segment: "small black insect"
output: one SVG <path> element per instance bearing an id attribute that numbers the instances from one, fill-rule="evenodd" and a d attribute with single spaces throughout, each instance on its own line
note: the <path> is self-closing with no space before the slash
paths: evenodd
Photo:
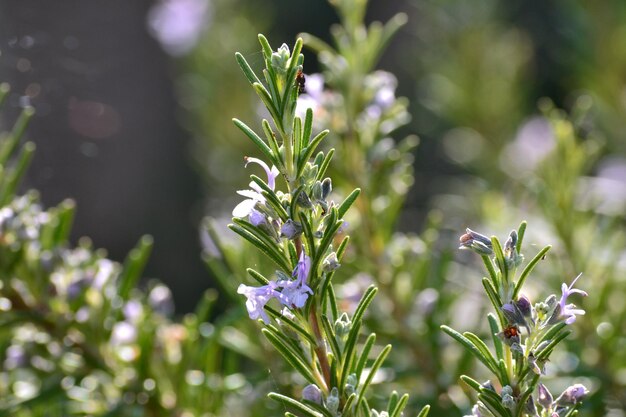
<path id="1" fill-rule="evenodd" d="M 305 93 L 305 77 L 303 72 L 299 69 L 296 76 L 295 83 L 298 89 L 298 94 L 302 94 Z"/>

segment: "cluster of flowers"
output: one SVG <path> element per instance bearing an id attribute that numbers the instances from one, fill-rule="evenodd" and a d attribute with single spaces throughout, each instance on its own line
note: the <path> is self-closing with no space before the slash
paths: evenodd
<path id="1" fill-rule="evenodd" d="M 287 308 L 302 308 L 313 291 L 308 284 L 309 275 L 311 268 L 311 259 L 302 248 L 299 258 L 290 278 L 284 271 L 276 270 L 277 279 L 270 281 L 265 285 L 257 287 L 241 284 L 236 292 L 247 297 L 246 306 L 251 319 L 261 319 L 268 325 L 270 320 L 264 308 L 269 301 L 274 298 Z M 302 224 L 290 218 L 283 222 L 263 194 L 264 189 L 252 180 L 249 184 L 250 189 L 237 191 L 238 194 L 247 197 L 235 207 L 232 212 L 233 217 L 247 219 L 251 225 L 257 227 L 273 239 L 276 243 L 280 243 L 282 238 L 293 240 L 300 237 L 303 231 Z M 332 189 L 332 184 L 329 177 L 321 181 L 312 181 L 310 196 L 302 190 L 298 197 L 298 205 L 304 208 L 313 209 L 315 205 L 320 205 L 322 217 L 334 203 L 328 203 L 327 199 Z M 262 167 L 266 174 L 268 188 L 285 205 L 289 204 L 290 195 L 276 191 L 276 180 L 280 173 L 275 166 L 270 167 L 262 160 L 250 157 L 245 157 L 245 164 L 254 163 Z M 339 267 L 336 255 L 333 251 L 324 259 L 323 269 L 328 272 Z M 317 234 L 320 238 L 322 234 L 320 230 Z"/>
<path id="2" fill-rule="evenodd" d="M 571 385 L 555 401 L 546 386 L 538 382 L 540 377 L 545 374 L 545 365 L 552 350 L 568 333 L 564 328 L 576 322 L 576 317 L 586 312 L 567 300 L 573 294 L 588 296 L 586 292 L 573 287 L 581 275 L 577 276 L 570 285 L 562 283 L 560 300 L 553 294 L 547 297 L 544 301 L 533 304 L 526 296 L 520 293 L 523 282 L 534 266 L 545 254 L 550 247 L 544 248 L 522 273 L 517 283 L 511 282 L 517 267 L 521 265 L 524 257 L 519 253 L 518 232 L 512 231 L 502 249 L 498 242 L 468 228 L 460 239 L 461 249 L 470 249 L 481 255 L 487 266 L 493 273 L 493 285 L 487 278 L 486 289 L 500 316 L 501 330 L 494 335 L 505 344 L 506 353 L 499 353 L 499 357 L 509 355 L 504 374 L 497 375 L 502 387 L 498 395 L 491 380 L 483 384 L 477 389 L 484 394 L 483 401 L 478 401 L 472 411 L 475 417 L 493 417 L 498 410 L 498 405 L 486 405 L 491 391 L 498 396 L 500 404 L 506 410 L 519 410 L 530 416 L 555 417 L 570 415 L 588 392 L 587 388 L 580 384 Z M 485 354 L 486 363 L 491 364 L 489 354 Z M 542 413 L 538 414 L 536 403 L 542 408 Z M 499 306 L 499 299 L 509 300 Z M 519 232 L 525 231 L 525 222 Z M 495 263 L 490 257 L 495 254 Z M 497 274 L 494 265 L 498 268 Z"/>
<path id="3" fill-rule="evenodd" d="M 314 293 L 307 283 L 308 276 L 311 265 L 310 259 L 303 251 L 299 261 L 293 272 L 294 280 L 288 279 L 281 279 L 260 287 L 254 287 L 241 284 L 237 292 L 247 297 L 246 306 L 251 319 L 256 319 L 260 318 L 267 324 L 269 324 L 269 318 L 264 309 L 265 305 L 273 298 L 279 300 L 282 305 L 294 308 L 303 308 L 309 295 Z M 284 275 L 280 270 L 276 273 Z"/>

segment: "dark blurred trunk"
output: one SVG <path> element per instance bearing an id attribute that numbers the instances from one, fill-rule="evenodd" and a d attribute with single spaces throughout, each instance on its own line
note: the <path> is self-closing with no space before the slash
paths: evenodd
<path id="1" fill-rule="evenodd" d="M 21 105 L 29 101 L 38 111 L 26 135 L 39 146 L 24 187 L 38 189 L 46 206 L 55 205 L 67 197 L 76 200 L 78 208 L 73 236 L 74 241 L 81 236 L 89 236 L 97 247 L 106 248 L 113 259 L 121 261 L 143 233 L 155 237 L 155 248 L 144 276 L 160 278 L 172 287 L 179 312 L 191 310 L 209 281 L 201 263 L 196 229 L 201 210 L 195 210 L 201 198 L 196 178 L 188 166 L 186 155 L 188 136 L 175 121 L 176 107 L 169 75 L 167 58 L 146 31 L 145 18 L 150 2 L 121 0 L 43 2 L 32 0 L 14 0 L 0 2 L 0 80 L 10 82 L 13 91 L 3 124 L 13 120 Z"/>

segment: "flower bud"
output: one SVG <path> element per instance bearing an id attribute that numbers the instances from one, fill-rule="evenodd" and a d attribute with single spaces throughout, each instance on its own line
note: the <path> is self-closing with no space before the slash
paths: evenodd
<path id="1" fill-rule="evenodd" d="M 313 402 L 317 404 L 322 404 L 322 393 L 320 389 L 314 384 L 310 384 L 305 387 L 302 391 L 302 399 L 307 400 Z"/>
<path id="2" fill-rule="evenodd" d="M 333 387 L 329 395 L 326 400 L 326 408 L 332 415 L 336 415 L 338 410 L 339 404 L 340 404 L 339 395 L 337 387 Z"/>
<path id="3" fill-rule="evenodd" d="M 358 383 L 358 380 L 355 373 L 348 375 L 345 386 L 344 391 L 347 396 L 349 396 L 353 393 L 356 392 L 356 387 Z"/>
<path id="4" fill-rule="evenodd" d="M 506 394 L 502 396 L 502 405 L 506 408 L 511 409 L 509 410 L 514 410 L 516 406 L 516 402 L 513 396 L 511 395 Z"/>
<path id="5" fill-rule="evenodd" d="M 335 323 L 335 333 L 340 339 L 346 336 L 349 332 L 351 328 L 351 321 L 348 315 L 344 312 Z"/>
<path id="6" fill-rule="evenodd" d="M 302 232 L 302 226 L 300 223 L 296 222 L 291 219 L 288 219 L 281 228 L 281 237 L 285 237 L 290 240 L 292 240 L 299 236 Z"/>
<path id="7" fill-rule="evenodd" d="M 308 195 L 304 192 L 300 192 L 297 197 L 297 204 L 301 207 L 307 209 L 312 209 L 313 205 Z"/>
<path id="8" fill-rule="evenodd" d="M 539 383 L 538 388 L 538 394 L 537 401 L 541 407 L 542 407 L 547 410 L 551 408 L 552 406 L 553 400 L 553 396 L 545 385 L 541 383 Z"/>
<path id="9" fill-rule="evenodd" d="M 460 249 L 470 249 L 477 253 L 481 255 L 493 255 L 493 252 L 491 240 L 487 237 L 479 233 L 475 232 L 468 228 L 467 227 L 466 233 L 460 237 L 460 242 L 461 244 Z"/>
<path id="10" fill-rule="evenodd" d="M 523 261 L 523 255 L 518 254 L 516 246 L 518 238 L 517 233 L 514 229 L 510 234 L 509 237 L 505 243 L 503 250 L 506 263 L 509 268 L 515 268 L 519 266 Z"/>
<path id="11" fill-rule="evenodd" d="M 525 317 L 531 317 L 532 315 L 532 308 L 530 300 L 524 295 L 520 295 L 516 301 L 515 300 L 515 305 L 521 314 Z"/>
<path id="12" fill-rule="evenodd" d="M 322 188 L 322 184 L 320 181 L 316 181 L 313 185 L 311 193 L 312 198 L 316 201 L 320 201 L 324 200 L 323 195 Z"/>
<path id="13" fill-rule="evenodd" d="M 504 315 L 509 322 L 509 323 L 521 326 L 527 326 L 527 324 L 523 314 L 517 307 L 515 303 L 505 303 L 501 308 Z"/>
<path id="14" fill-rule="evenodd" d="M 341 265 L 338 261 L 337 255 L 336 252 L 332 252 L 323 260 L 322 265 L 322 269 L 323 271 L 328 273 L 333 271 L 339 268 Z"/>
<path id="15" fill-rule="evenodd" d="M 576 384 L 569 387 L 559 396 L 555 402 L 557 405 L 562 406 L 576 405 L 583 399 L 585 395 L 589 393 L 586 387 L 581 384 Z"/>
<path id="16" fill-rule="evenodd" d="M 290 53 L 289 47 L 284 43 L 277 51 L 272 53 L 271 58 L 271 66 L 277 73 L 281 74 L 285 74 L 289 65 Z"/>
<path id="17" fill-rule="evenodd" d="M 332 182 L 330 178 L 325 178 L 322 182 L 322 199 L 325 200 L 328 196 L 332 190 Z"/>

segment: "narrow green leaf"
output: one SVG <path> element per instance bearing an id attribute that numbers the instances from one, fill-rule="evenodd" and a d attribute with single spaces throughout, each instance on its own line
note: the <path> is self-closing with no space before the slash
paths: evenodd
<path id="1" fill-rule="evenodd" d="M 493 263 L 490 257 L 486 255 L 482 255 L 481 257 L 483 261 L 491 279 L 493 286 L 496 287 L 498 282 L 498 280 L 496 272 L 494 268 Z"/>
<path id="2" fill-rule="evenodd" d="M 258 241 L 262 243 L 266 250 L 272 252 L 276 258 L 284 259 L 285 265 L 289 265 L 288 260 L 275 240 L 266 234 L 259 226 L 255 226 L 250 223 L 249 222 L 239 218 L 233 218 L 233 223 L 247 231 L 255 237 Z"/>
<path id="3" fill-rule="evenodd" d="M 362 297 L 358 304 L 352 319 L 352 322 L 357 322 L 361 320 L 366 310 L 369 306 L 373 300 L 378 290 L 377 286 L 371 285 L 365 292 Z"/>
<path id="4" fill-rule="evenodd" d="M 496 260 L 498 267 L 501 272 L 504 279 L 504 282 L 508 282 L 508 269 L 507 264 L 504 257 L 504 253 L 501 245 L 497 237 L 493 236 L 492 235 L 491 239 L 493 250 L 495 254 Z"/>
<path id="5" fill-rule="evenodd" d="M 509 379 L 507 369 L 504 360 L 500 359 L 498 362 L 499 371 L 500 371 L 499 375 L 502 377 L 501 380 L 502 385 L 511 385 L 511 383 Z M 497 372 L 496 375 L 498 375 L 499 374 Z"/>
<path id="6" fill-rule="evenodd" d="M 529 385 L 527 389 L 523 392 L 518 401 L 517 411 L 516 415 L 521 417 L 524 414 L 526 403 L 529 398 L 536 387 L 539 380 L 540 375 L 535 375 Z"/>
<path id="7" fill-rule="evenodd" d="M 385 346 L 374 362 L 369 373 L 364 382 L 360 388 L 357 400 L 357 406 L 360 404 L 375 375 L 381 366 L 391 350 L 392 346 L 390 344 Z"/>
<path id="8" fill-rule="evenodd" d="M 307 216 L 304 212 L 299 212 L 299 218 L 300 222 L 303 228 L 303 233 L 307 242 L 308 247 L 309 251 L 309 256 L 313 259 L 317 257 L 315 245 L 315 239 L 310 222 Z M 320 256 L 324 256 L 321 253 Z"/>
<path id="9" fill-rule="evenodd" d="M 526 279 L 540 260 L 544 257 L 547 252 L 551 249 L 550 244 L 541 250 L 527 265 L 522 272 L 515 286 L 513 294 L 513 299 L 516 300 L 519 293 L 524 284 Z"/>
<path id="10" fill-rule="evenodd" d="M 278 164 L 275 164 L 281 172 L 285 173 L 286 169 L 285 164 L 283 160 L 283 154 L 280 149 L 280 146 L 273 131 L 269 122 L 265 118 L 262 121 L 262 128 L 264 132 L 268 142 L 269 146 L 276 157 Z"/>
<path id="11" fill-rule="evenodd" d="M 378 42 L 378 44 L 373 50 L 377 52 L 371 61 L 370 65 L 376 65 L 380 57 L 393 36 L 397 33 L 398 30 L 408 22 L 408 16 L 404 13 L 399 13 L 395 15 L 385 24 Z"/>
<path id="12" fill-rule="evenodd" d="M 313 123 L 313 112 L 311 108 L 306 109 L 304 125 L 302 136 L 303 145 L 302 149 L 309 144 L 310 139 L 311 139 Z"/>
<path id="13" fill-rule="evenodd" d="M 70 234 L 75 212 L 75 205 L 74 201 L 69 199 L 63 201 L 57 208 L 57 224 L 54 231 L 54 235 L 52 239 L 52 245 L 57 246 L 61 245 L 67 242 Z"/>
<path id="14" fill-rule="evenodd" d="M 13 197 L 17 189 L 19 183 L 31 162 L 35 149 L 35 145 L 31 142 L 27 142 L 23 147 L 17 159 L 16 165 L 12 171 L 10 171 L 7 179 L 1 190 L 0 201 L 5 206 Z"/>
<path id="15" fill-rule="evenodd" d="M 35 113 L 34 108 L 32 107 L 27 107 L 23 109 L 14 125 L 12 130 L 8 137 L 3 140 L 0 149 L 0 165 L 4 166 L 15 150 L 22 137 L 25 130 L 28 125 L 30 120 Z"/>
<path id="16" fill-rule="evenodd" d="M 339 218 L 343 218 L 343 217 L 348 210 L 356 200 L 359 195 L 361 191 L 359 187 L 351 192 L 341 204 L 338 209 L 338 214 Z"/>
<path id="17" fill-rule="evenodd" d="M 472 388 L 479 394 L 482 390 L 482 385 L 478 382 L 472 378 L 466 375 L 461 375 L 460 379 L 466 383 L 466 384 Z"/>
<path id="18" fill-rule="evenodd" d="M 119 296 L 123 299 L 126 300 L 130 294 L 131 290 L 135 287 L 142 273 L 149 258 L 153 245 L 153 239 L 151 236 L 145 235 L 140 240 L 136 247 L 132 249 L 126 259 L 119 279 L 120 285 L 118 292 Z"/>
<path id="19" fill-rule="evenodd" d="M 461 344 L 478 359 L 489 369 L 496 374 L 499 374 L 499 369 L 496 367 L 494 370 L 492 363 L 490 363 L 489 358 L 485 357 L 482 353 L 471 341 L 461 334 L 455 330 L 443 324 L 440 328 L 446 333 L 450 336 L 456 340 Z"/>
<path id="20" fill-rule="evenodd" d="M 392 417 L 399 417 L 402 415 L 402 411 L 403 411 L 407 404 L 409 399 L 409 395 L 408 394 L 404 394 L 400 399 L 395 406 L 393 410 L 388 409 L 389 411 L 389 416 Z"/>
<path id="21" fill-rule="evenodd" d="M 336 336 L 334 331 L 333 326 L 326 315 L 322 313 L 322 324 L 326 335 L 326 339 L 329 343 L 331 350 L 336 358 L 341 358 L 341 350 L 338 343 L 337 344 Z M 315 343 L 312 344 L 315 345 Z"/>
<path id="22" fill-rule="evenodd" d="M 263 241 L 259 240 L 256 236 L 240 226 L 235 224 L 231 224 L 227 226 L 236 233 L 248 241 L 272 259 L 277 266 L 281 268 L 284 272 L 289 273 L 291 269 L 283 256 L 277 254 L 265 245 Z"/>
<path id="23" fill-rule="evenodd" d="M 497 400 L 496 398 L 489 394 L 496 394 L 489 390 L 483 390 L 483 392 L 478 395 L 478 399 L 489 409 L 492 414 L 499 417 L 512 417 L 510 410 L 506 408 L 501 404 L 501 400 L 498 396 Z"/>
<path id="24" fill-rule="evenodd" d="M 496 357 L 499 359 L 504 359 L 504 352 L 503 345 L 501 339 L 497 335 L 500 331 L 498 325 L 497 320 L 493 313 L 489 313 L 488 318 L 491 334 L 495 349 L 496 353 Z"/>
<path id="25" fill-rule="evenodd" d="M 308 406 L 296 400 L 286 396 L 273 392 L 268 394 L 269 398 L 295 410 L 297 410 L 302 416 L 311 417 L 324 417 L 324 414 L 317 412 Z"/>
<path id="26" fill-rule="evenodd" d="M 464 332 L 463 334 L 480 352 L 485 359 L 489 363 L 488 368 L 497 374 L 498 368 L 496 359 L 490 351 L 486 345 L 479 337 L 474 334 L 470 332 Z"/>
<path id="27" fill-rule="evenodd" d="M 264 55 L 267 60 L 271 59 L 271 56 L 273 52 L 273 50 L 269 43 L 267 39 L 263 34 L 258 34 L 258 39 L 262 47 Z"/>
<path id="28" fill-rule="evenodd" d="M 499 295 L 496 291 L 491 282 L 487 277 L 483 277 L 482 282 L 485 291 L 493 306 L 495 311 L 499 318 L 503 326 L 507 323 L 507 321 L 502 313 L 501 308 L 503 304 L 501 299 Z"/>
<path id="29" fill-rule="evenodd" d="M 238 119 L 233 118 L 233 123 L 247 136 L 248 136 L 264 155 L 271 161 L 275 160 L 274 156 L 271 150 L 265 142 L 250 128 L 244 123 Z M 274 164 L 278 166 L 275 162 Z"/>
<path id="30" fill-rule="evenodd" d="M 288 70 L 295 69 L 298 64 L 303 45 L 303 39 L 300 37 L 298 37 L 294 45 L 289 63 L 289 65 Z"/>
<path id="31" fill-rule="evenodd" d="M 298 164 L 299 158 L 298 158 L 302 151 L 303 147 L 302 139 L 303 135 L 302 128 L 302 120 L 298 117 L 294 117 L 293 122 L 292 128 L 293 130 L 292 135 L 294 142 L 294 162 Z"/>
<path id="32" fill-rule="evenodd" d="M 543 359 L 547 359 L 550 354 L 556 345 L 571 334 L 571 331 L 567 330 L 562 332 L 558 334 L 551 340 L 547 346 L 540 351 L 536 353 L 536 358 L 539 360 Z"/>
<path id="33" fill-rule="evenodd" d="M 338 55 L 334 48 L 320 38 L 307 33 L 302 33 L 299 35 L 303 40 L 303 42 L 308 48 L 313 50 L 318 53 L 325 51 L 330 53 L 333 55 Z"/>
<path id="34" fill-rule="evenodd" d="M 417 417 L 427 417 L 430 410 L 430 405 L 425 405 L 421 410 Z"/>
<path id="35" fill-rule="evenodd" d="M 324 158 L 324 159 L 319 167 L 318 172 L 316 178 L 317 180 L 322 181 L 334 154 L 335 150 L 334 148 L 331 148 L 328 152 Z"/>
<path id="36" fill-rule="evenodd" d="M 284 134 L 284 130 L 282 124 L 281 117 L 275 105 L 272 97 L 268 91 L 263 85 L 259 83 L 253 84 L 253 88 L 266 107 L 271 116 L 275 123 L 277 128 Z"/>
<path id="37" fill-rule="evenodd" d="M 374 343 L 375 343 L 376 337 L 375 333 L 371 333 L 368 337 L 365 342 L 358 360 L 355 371 L 358 380 L 361 380 L 361 375 L 366 365 L 369 355 Z"/>
<path id="38" fill-rule="evenodd" d="M 543 336 L 541 336 L 540 340 L 536 341 L 535 344 L 538 345 L 547 340 L 551 340 L 552 339 L 559 333 L 564 329 L 567 327 L 567 323 L 562 322 L 555 325 L 549 329 L 548 330 Z"/>
<path id="39" fill-rule="evenodd" d="M 254 72 L 251 68 L 246 60 L 241 53 L 238 52 L 235 54 L 236 60 L 244 74 L 248 80 L 251 84 L 260 83 L 260 81 Z"/>
<path id="40" fill-rule="evenodd" d="M 395 408 L 400 398 L 398 392 L 395 390 L 393 390 L 390 395 L 388 401 L 387 410 L 388 412 Z"/>
<path id="41" fill-rule="evenodd" d="M 326 291 L 328 299 L 330 302 L 329 306 L 330 306 L 332 316 L 334 321 L 336 321 L 339 317 L 339 312 L 335 294 L 331 279 L 332 275 L 330 275 Z"/>
<path id="42" fill-rule="evenodd" d="M 303 150 L 301 154 L 298 159 L 298 167 L 297 176 L 300 177 L 304 168 L 304 167 L 315 151 L 320 142 L 329 134 L 329 130 L 323 130 L 314 137 L 310 142 Z"/>
<path id="43" fill-rule="evenodd" d="M 343 409 L 344 411 L 344 415 L 347 410 L 351 410 L 353 406 L 353 404 L 357 397 L 357 395 L 356 393 L 352 393 L 347 399 Z"/>
<path id="44" fill-rule="evenodd" d="M 309 367 L 295 351 L 281 340 L 271 331 L 264 327 L 261 331 L 268 340 L 292 367 L 297 371 L 309 382 L 315 385 L 317 382 L 312 372 Z"/>
<path id="45" fill-rule="evenodd" d="M 258 282 L 262 285 L 266 285 L 269 284 L 269 280 L 264 276 L 262 274 L 251 268 L 247 268 L 246 270 L 249 275 Z"/>
<path id="46" fill-rule="evenodd" d="M 285 323 L 301 336 L 314 347 L 317 343 L 313 335 L 309 334 L 310 333 L 293 320 L 288 317 L 284 315 L 280 312 L 266 305 L 265 310 L 274 318 L 279 320 L 283 323 Z"/>
<path id="47" fill-rule="evenodd" d="M 355 355 L 356 347 L 359 331 L 361 327 L 361 321 L 357 322 L 352 322 L 352 326 L 348 335 L 347 341 L 344 346 L 343 354 L 341 358 L 342 366 L 339 388 L 342 393 L 346 383 L 347 378 L 350 373 L 352 366 L 355 361 Z"/>
<path id="48" fill-rule="evenodd" d="M 318 404 L 314 402 L 307 400 L 304 399 L 300 402 L 310 407 L 311 408 L 315 411 L 321 413 L 326 417 L 336 417 L 328 411 L 322 404 Z"/>
<path id="49" fill-rule="evenodd" d="M 524 237 L 527 226 L 527 222 L 525 220 L 523 221 L 522 221 L 518 229 L 517 233 L 518 237 L 516 245 L 516 251 L 521 254 L 521 250 Z"/>

